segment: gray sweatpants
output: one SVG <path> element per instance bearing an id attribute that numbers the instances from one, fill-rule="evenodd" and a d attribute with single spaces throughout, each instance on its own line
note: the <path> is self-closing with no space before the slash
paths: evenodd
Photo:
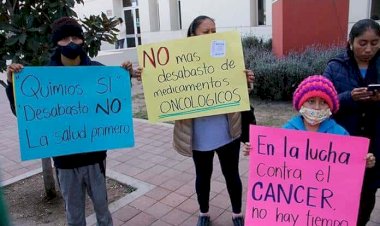
<path id="1" fill-rule="evenodd" d="M 66 218 L 69 226 L 86 226 L 85 215 L 85 202 L 86 190 L 93 203 L 98 226 L 113 226 L 112 217 L 108 207 L 106 183 L 104 174 L 105 164 L 105 160 L 102 169 L 100 164 L 89 165 L 72 169 L 56 169 L 59 186 L 65 203 Z"/>

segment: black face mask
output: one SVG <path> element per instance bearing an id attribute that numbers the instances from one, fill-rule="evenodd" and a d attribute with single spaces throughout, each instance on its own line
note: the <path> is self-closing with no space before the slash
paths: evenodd
<path id="1" fill-rule="evenodd" d="M 74 59 L 83 53 L 82 45 L 79 45 L 72 42 L 71 41 L 68 45 L 64 46 L 59 46 L 62 55 L 70 59 Z"/>

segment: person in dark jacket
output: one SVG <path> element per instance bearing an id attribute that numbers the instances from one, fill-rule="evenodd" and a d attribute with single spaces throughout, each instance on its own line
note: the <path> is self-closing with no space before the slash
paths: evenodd
<path id="1" fill-rule="evenodd" d="M 86 189 L 93 203 L 98 225 L 101 226 L 113 226 L 112 217 L 108 207 L 105 173 L 106 151 L 101 150 L 95 152 L 76 154 L 63 156 L 53 157 L 54 164 L 56 171 L 59 187 L 65 203 L 66 217 L 69 226 L 82 226 L 86 225 L 85 216 L 85 197 Z M 103 65 L 98 62 L 92 61 L 83 50 L 84 38 L 82 28 L 75 19 L 64 17 L 55 21 L 52 25 L 52 41 L 57 47 L 55 52 L 52 56 L 48 66 L 84 66 Z M 14 101 L 12 80 L 13 72 L 20 72 L 24 66 L 20 64 L 10 64 L 7 69 L 7 80 L 8 84 L 6 91 L 13 113 L 16 114 L 15 110 Z M 130 74 L 134 75 L 131 62 L 127 61 L 121 66 L 129 70 Z"/>
<path id="2" fill-rule="evenodd" d="M 324 75 L 332 81 L 337 90 L 341 106 L 337 114 L 333 116 L 336 121 L 348 131 L 350 135 L 366 137 L 370 139 L 370 145 L 369 152 L 374 154 L 378 160 L 380 157 L 380 92 L 371 91 L 367 88 L 369 84 L 380 84 L 380 66 L 379 51 L 380 41 L 380 26 L 374 20 L 368 19 L 363 19 L 354 24 L 350 32 L 347 48 L 346 52 L 330 60 L 324 73 Z M 377 163 L 374 168 L 366 169 L 362 190 L 361 197 L 358 220 L 358 226 L 364 226 L 369 221 L 370 215 L 374 207 L 376 198 L 375 194 L 380 184 L 380 167 Z"/>
<path id="3" fill-rule="evenodd" d="M 288 129 L 332 134 L 343 135 L 349 135 L 349 133 L 341 126 L 334 121 L 331 117 L 332 114 L 337 112 L 339 108 L 339 103 L 337 91 L 331 81 L 321 75 L 312 75 L 303 80 L 298 86 L 293 95 L 293 107 L 300 113 L 294 116 L 283 125 L 283 128 Z M 365 157 L 366 161 L 366 167 L 370 168 L 374 167 L 376 160 L 372 153 L 368 153 Z M 245 155 L 249 155 L 251 147 L 249 143 L 246 143 L 243 147 L 243 151 Z"/>

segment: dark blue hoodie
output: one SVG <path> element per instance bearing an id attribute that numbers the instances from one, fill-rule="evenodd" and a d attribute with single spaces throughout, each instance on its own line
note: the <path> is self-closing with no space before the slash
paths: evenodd
<path id="1" fill-rule="evenodd" d="M 63 156 L 53 157 L 54 165 L 56 168 L 65 169 L 71 169 L 83 166 L 92 165 L 97 163 L 102 164 L 106 157 L 106 151 L 102 150 L 93 152 L 77 154 Z M 80 66 L 99 66 L 103 64 L 95 61 L 91 61 L 89 57 L 85 53 L 81 53 L 81 59 Z M 14 99 L 13 86 L 12 84 L 8 84 L 6 91 L 11 107 L 13 113 L 16 115 L 14 103 Z M 52 56 L 48 66 L 63 66 L 62 62 L 61 64 L 60 52 L 57 50 L 53 56 Z"/>

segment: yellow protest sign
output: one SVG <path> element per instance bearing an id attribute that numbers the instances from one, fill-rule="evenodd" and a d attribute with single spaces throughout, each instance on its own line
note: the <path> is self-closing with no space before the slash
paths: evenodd
<path id="1" fill-rule="evenodd" d="M 249 101 L 240 34 L 237 32 L 225 32 L 206 35 L 196 36 L 177 40 L 139 46 L 138 51 L 139 64 L 143 69 L 142 81 L 149 120 L 154 122 L 159 121 L 166 121 L 190 118 L 249 110 Z"/>

